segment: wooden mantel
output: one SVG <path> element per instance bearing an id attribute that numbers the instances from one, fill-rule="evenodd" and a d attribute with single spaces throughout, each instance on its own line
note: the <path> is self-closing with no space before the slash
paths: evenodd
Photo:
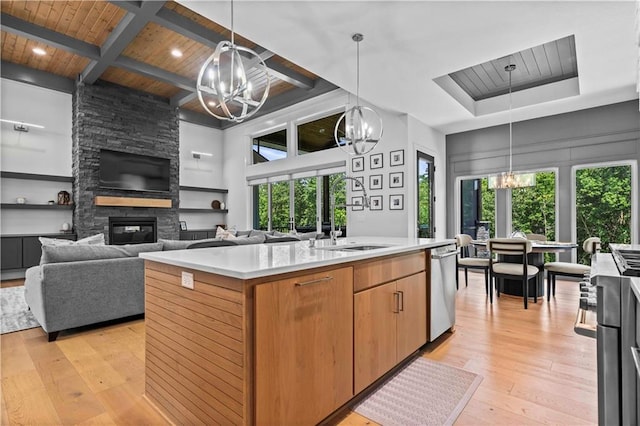
<path id="1" fill-rule="evenodd" d="M 95 206 L 107 206 L 130 207 L 142 207 L 165 208 L 172 208 L 172 199 L 148 198 L 120 197 L 108 196 L 95 196 Z"/>

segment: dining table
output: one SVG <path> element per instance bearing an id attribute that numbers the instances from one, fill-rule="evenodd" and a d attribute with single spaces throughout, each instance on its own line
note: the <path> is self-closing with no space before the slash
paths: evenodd
<path id="1" fill-rule="evenodd" d="M 537 267 L 539 271 L 536 278 L 537 286 L 537 297 L 543 297 L 545 289 L 544 282 L 544 253 L 558 253 L 570 251 L 579 247 L 576 243 L 569 242 L 551 241 L 530 240 L 532 244 L 532 250 L 527 257 L 528 264 Z M 497 279 L 496 285 L 498 285 L 501 293 L 516 296 L 523 297 L 522 280 Z M 500 255 L 498 261 L 519 263 L 522 261 L 521 256 L 504 256 Z M 472 245 L 477 248 L 483 248 L 486 250 L 488 240 L 472 240 Z M 534 297 L 533 291 L 529 290 L 529 297 Z"/>

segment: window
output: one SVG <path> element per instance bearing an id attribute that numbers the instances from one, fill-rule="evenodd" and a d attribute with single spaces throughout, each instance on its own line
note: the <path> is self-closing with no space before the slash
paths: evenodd
<path id="1" fill-rule="evenodd" d="M 317 189 L 317 182 L 319 178 L 315 177 L 297 179 L 293 182 L 294 188 L 294 216 L 296 229 L 300 232 L 310 232 L 317 230 L 317 220 L 318 214 L 316 205 Z"/>
<path id="2" fill-rule="evenodd" d="M 336 124 L 343 113 L 335 114 L 302 124 L 298 125 L 297 129 L 298 139 L 298 154 L 300 155 L 313 152 L 320 151 L 337 147 L 334 136 L 334 132 Z M 344 119 L 341 123 L 341 127 L 344 131 Z"/>
<path id="3" fill-rule="evenodd" d="M 252 144 L 253 154 L 253 164 L 257 164 L 271 161 L 286 158 L 287 154 L 287 135 L 286 128 L 272 133 L 253 138 Z"/>
<path id="4" fill-rule="evenodd" d="M 433 238 L 435 232 L 433 217 L 433 184 L 434 158 L 419 151 L 417 153 L 417 188 L 418 192 L 417 197 L 417 215 L 418 231 L 417 236 L 420 238 Z"/>
<path id="5" fill-rule="evenodd" d="M 576 232 L 578 247 L 578 263 L 589 264 L 589 255 L 584 252 L 581 245 L 584 240 L 589 237 L 600 237 L 602 245 L 602 251 L 608 251 L 608 243 L 615 243 L 631 244 L 631 219 L 632 171 L 630 165 L 615 165 L 611 166 L 587 167 L 578 169 L 575 174 Z"/>
<path id="6" fill-rule="evenodd" d="M 486 232 L 485 236 L 489 238 L 495 236 L 495 191 L 488 189 L 488 177 L 481 178 L 473 178 L 461 180 L 460 192 L 461 196 L 460 202 L 461 208 L 461 223 L 460 225 L 461 233 L 469 234 L 474 238 L 483 238 L 483 235 L 478 235 L 478 231 L 482 227 Z"/>
<path id="7" fill-rule="evenodd" d="M 345 173 L 339 173 L 330 175 L 304 178 L 288 181 L 266 184 L 258 184 L 253 186 L 254 206 L 253 218 L 254 228 L 277 230 L 281 232 L 288 232 L 291 215 L 295 218 L 294 227 L 300 232 L 310 232 L 317 229 L 317 218 L 321 218 L 321 231 L 328 235 L 330 226 L 329 191 L 332 184 Z M 343 205 L 346 201 L 346 182 L 342 179 L 337 185 L 335 193 L 336 197 L 336 205 Z M 346 212 L 344 208 L 337 208 L 335 212 L 336 226 L 343 230 L 343 235 L 346 236 Z"/>
<path id="8" fill-rule="evenodd" d="M 531 233 L 545 235 L 548 241 L 554 241 L 556 238 L 555 234 L 556 220 L 556 175 L 555 171 L 536 172 L 536 186 L 511 189 L 512 203 L 512 231 L 520 230 L 526 234 Z M 545 260 L 546 262 L 555 260 L 555 254 L 545 253 Z"/>

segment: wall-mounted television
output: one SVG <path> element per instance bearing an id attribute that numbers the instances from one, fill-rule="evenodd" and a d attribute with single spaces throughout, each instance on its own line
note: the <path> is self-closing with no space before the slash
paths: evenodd
<path id="1" fill-rule="evenodd" d="M 100 151 L 100 162 L 99 185 L 102 188 L 141 191 L 168 192 L 170 189 L 170 159 L 102 149 Z"/>

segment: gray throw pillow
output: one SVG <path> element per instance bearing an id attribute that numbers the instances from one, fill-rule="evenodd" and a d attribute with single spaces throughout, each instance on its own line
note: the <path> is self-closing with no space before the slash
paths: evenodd
<path id="1" fill-rule="evenodd" d="M 265 243 L 291 242 L 300 241 L 300 239 L 293 235 L 281 236 L 276 236 L 266 235 L 266 238 Z"/>
<path id="2" fill-rule="evenodd" d="M 243 230 L 241 231 L 236 231 L 236 236 L 238 237 L 249 236 L 251 232 L 251 230 Z"/>

